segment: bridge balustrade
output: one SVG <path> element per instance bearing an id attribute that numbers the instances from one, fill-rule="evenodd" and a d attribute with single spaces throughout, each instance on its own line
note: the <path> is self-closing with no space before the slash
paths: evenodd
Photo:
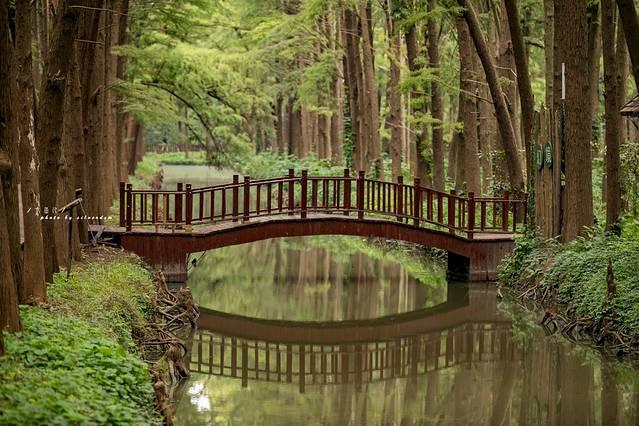
<path id="1" fill-rule="evenodd" d="M 475 234 L 518 233 L 527 225 L 527 193 L 520 199 L 512 198 L 507 191 L 503 197 L 477 197 L 474 193 L 458 194 L 454 191 L 443 192 L 422 185 L 417 177 L 412 185 L 404 183 L 401 176 L 394 182 L 367 178 L 362 170 L 354 177 L 347 168 L 341 176 L 311 176 L 305 169 L 298 176 L 291 168 L 287 176 L 254 180 L 249 176 L 234 175 L 231 183 L 195 188 L 188 184 L 178 183 L 176 190 L 133 189 L 131 184 L 120 183 L 120 226 L 131 232 L 133 226 L 167 226 L 189 229 L 194 225 L 226 222 L 248 222 L 254 219 L 278 215 L 298 216 L 302 219 L 332 214 L 351 216 L 360 220 L 371 219 L 391 219 L 413 226 L 444 230 L 472 240 Z"/>

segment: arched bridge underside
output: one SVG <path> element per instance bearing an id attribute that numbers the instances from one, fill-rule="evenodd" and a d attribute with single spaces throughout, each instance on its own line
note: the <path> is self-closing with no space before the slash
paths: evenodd
<path id="1" fill-rule="evenodd" d="M 251 380 L 295 383 L 303 393 L 306 385 L 320 385 L 353 383 L 357 387 L 367 383 L 401 377 L 412 377 L 446 368 L 480 362 L 497 362 L 515 359 L 517 355 L 510 338 L 510 321 L 497 311 L 495 295 L 491 292 L 471 290 L 470 296 L 427 309 L 378 319 L 338 322 L 297 322 L 255 319 L 202 309 L 190 354 L 191 371 L 241 379 L 243 387 Z"/>
<path id="2" fill-rule="evenodd" d="M 241 182 L 236 174 L 232 183 L 194 189 L 189 185 L 178 184 L 177 190 L 135 190 L 129 185 L 120 185 L 120 227 L 92 226 L 91 230 L 112 238 L 124 248 L 138 254 L 150 264 L 164 271 L 168 281 L 183 282 L 187 277 L 186 261 L 188 254 L 228 246 L 272 238 L 321 235 L 348 235 L 399 240 L 448 251 L 448 267 L 451 277 L 473 281 L 495 280 L 498 262 L 513 249 L 513 236 L 526 222 L 526 200 L 512 200 L 507 193 L 504 197 L 475 197 L 473 192 L 461 197 L 453 191 L 446 193 L 420 186 L 418 178 L 414 185 L 405 185 L 400 177 L 397 183 L 367 179 L 362 172 L 354 179 L 346 169 L 343 177 L 311 177 L 304 171 L 297 177 L 291 169 L 286 177 L 251 181 L 248 176 Z"/>

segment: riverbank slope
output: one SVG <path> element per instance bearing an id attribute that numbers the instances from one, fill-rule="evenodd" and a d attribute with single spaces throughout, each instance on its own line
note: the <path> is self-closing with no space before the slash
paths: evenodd
<path id="1" fill-rule="evenodd" d="M 101 248 L 98 252 L 87 253 L 82 263 L 75 266 L 68 279 L 65 272 L 56 274 L 53 283 L 48 285 L 48 301 L 46 305 L 34 307 L 21 306 L 23 332 L 14 335 L 5 333 L 6 354 L 0 358 L 0 424 L 149 424 L 160 421 L 154 409 L 154 393 L 147 364 L 139 357 L 134 335 L 145 326 L 154 308 L 152 303 L 155 289 L 151 276 L 135 256 L 119 251 Z"/>
<path id="2" fill-rule="evenodd" d="M 552 240 L 544 240 L 535 235 L 528 235 L 517 240 L 513 254 L 501 263 L 499 275 L 502 285 L 513 290 L 517 299 L 538 301 L 546 311 L 543 322 L 552 329 L 557 329 L 570 338 L 581 339 L 590 338 L 597 344 L 618 353 L 633 352 L 637 354 L 639 347 L 639 224 L 627 223 L 621 237 L 597 232 L 588 239 L 581 238 L 565 245 Z"/>

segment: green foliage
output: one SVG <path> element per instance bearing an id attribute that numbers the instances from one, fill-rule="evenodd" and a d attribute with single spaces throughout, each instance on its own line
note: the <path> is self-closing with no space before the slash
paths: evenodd
<path id="1" fill-rule="evenodd" d="M 596 321 L 601 320 L 608 307 L 607 296 L 607 267 L 609 258 L 612 262 L 616 286 L 616 294 L 612 302 L 612 306 L 615 316 L 613 323 L 614 328 L 629 335 L 636 335 L 639 329 L 639 276 L 636 269 L 639 256 L 639 236 L 636 221 L 628 219 L 624 234 L 620 237 L 597 232 L 590 238 L 580 238 L 567 245 L 561 245 L 553 241 L 543 241 L 540 237 L 529 235 L 518 240 L 513 254 L 505 259 L 500 266 L 499 276 L 503 283 L 511 287 L 528 287 L 536 285 L 557 290 L 557 302 L 565 306 L 567 312 L 579 318 L 586 317 Z"/>
<path id="2" fill-rule="evenodd" d="M 325 159 L 319 159 L 311 155 L 303 159 L 300 159 L 292 155 L 281 155 L 268 150 L 237 161 L 232 167 L 244 174 L 257 178 L 280 176 L 285 176 L 290 168 L 295 169 L 298 175 L 302 169 L 308 170 L 310 175 L 320 175 L 324 176 L 337 175 L 342 175 L 344 168 L 340 166 L 332 165 L 330 161 Z"/>
<path id="3" fill-rule="evenodd" d="M 124 348 L 132 351 L 136 348 L 131 337 L 133 329 L 144 327 L 147 315 L 153 310 L 151 299 L 154 289 L 149 273 L 142 267 L 137 257 L 132 256 L 128 258 L 93 263 L 82 269 L 72 273 L 67 280 L 65 271 L 55 274 L 53 284 L 49 286 L 48 291 L 52 311 L 66 315 L 70 315 L 87 320 L 101 327 Z"/>
<path id="4" fill-rule="evenodd" d="M 24 330 L 16 335 L 5 334 L 6 355 L 0 359 L 0 424 L 7 425 L 94 424 L 150 424 L 153 420 L 152 403 L 153 393 L 146 364 L 120 346 L 104 329 L 93 325 L 87 320 L 38 308 L 22 307 L 21 314 Z"/>

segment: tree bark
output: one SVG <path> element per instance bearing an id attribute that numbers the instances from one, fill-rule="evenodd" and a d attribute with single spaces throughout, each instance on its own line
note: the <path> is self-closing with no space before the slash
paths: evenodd
<path id="1" fill-rule="evenodd" d="M 637 89 L 639 90 L 639 43 L 636 42 L 639 40 L 639 21 L 633 0 L 616 0 L 619 11 L 620 18 L 622 23 L 628 50 L 630 55 L 632 71 Z"/>
<path id="2" fill-rule="evenodd" d="M 332 160 L 335 164 L 339 164 L 343 163 L 343 139 L 344 117 L 344 85 L 342 77 L 345 75 L 343 65 L 343 57 L 338 57 L 335 64 L 336 72 L 332 80 L 333 100 L 334 98 L 333 114 L 330 121 L 331 125 L 330 133 L 331 151 Z M 330 30 L 330 46 L 334 51 L 339 46 L 343 46 L 343 38 L 340 29 L 342 22 L 341 16 L 337 13 L 333 20 L 327 19 Z"/>
<path id="3" fill-rule="evenodd" d="M 392 20 L 390 0 L 388 0 L 385 6 L 387 29 L 388 45 L 389 43 L 390 76 L 388 92 L 389 114 L 387 121 L 391 133 L 390 144 L 390 151 L 392 175 L 393 182 L 401 175 L 402 149 L 402 115 L 401 94 L 399 85 L 401 77 L 401 42 L 399 32 L 396 23 Z"/>
<path id="4" fill-rule="evenodd" d="M 521 120 L 525 151 L 528 187 L 530 192 L 531 187 L 532 189 L 534 175 L 533 170 L 532 147 L 532 129 L 534 113 L 534 100 L 529 73 L 527 52 L 520 23 L 516 0 L 505 0 L 505 8 L 508 16 L 508 20 L 517 74 L 517 80 L 521 105 L 522 120 Z"/>
<path id="5" fill-rule="evenodd" d="M 556 32 L 556 47 L 555 66 L 565 62 L 566 73 L 565 125 L 565 174 L 566 178 L 565 195 L 565 207 L 563 211 L 562 234 L 563 241 L 571 241 L 584 232 L 585 228 L 593 225 L 592 171 L 591 156 L 591 128 L 586 123 L 590 123 L 591 113 L 590 78 L 583 78 L 584 70 L 589 70 L 587 18 L 587 7 L 586 0 L 575 0 L 569 4 L 565 2 L 555 2 L 555 20 L 557 28 L 562 28 L 562 32 Z"/>
<path id="6" fill-rule="evenodd" d="M 620 180 L 619 172 L 620 166 L 620 141 L 619 134 L 621 123 L 619 112 L 620 107 L 617 84 L 617 71 L 615 42 L 616 26 L 614 0 L 602 0 L 602 45 L 604 65 L 604 91 L 605 113 L 605 133 L 606 155 L 605 161 L 606 171 L 606 188 L 605 192 L 606 210 L 606 227 L 609 231 L 619 220 L 621 205 Z M 624 39 L 617 42 L 624 43 Z"/>
<path id="7" fill-rule="evenodd" d="M 428 54 L 430 67 L 433 71 L 433 79 L 431 82 L 431 113 L 432 117 L 435 121 L 432 126 L 432 140 L 431 140 L 433 156 L 433 187 L 438 190 L 443 191 L 445 187 L 444 164 L 443 129 L 443 108 L 442 95 L 438 79 L 440 78 L 439 37 L 440 28 L 435 17 L 431 16 L 428 19 Z M 433 12 L 437 6 L 437 0 L 429 0 L 428 5 L 429 14 Z"/>
<path id="8" fill-rule="evenodd" d="M 352 159 L 353 164 L 356 170 L 366 170 L 365 151 L 363 140 L 364 136 L 362 133 L 362 116 L 360 103 L 362 87 L 361 68 L 359 40 L 359 33 L 357 21 L 357 15 L 350 9 L 344 10 L 344 38 L 346 42 L 345 68 L 347 77 L 351 125 Z"/>
<path id="9" fill-rule="evenodd" d="M 124 181 L 126 176 L 124 172 L 123 162 L 124 156 L 124 129 L 127 115 L 123 110 L 121 99 L 120 98 L 116 104 L 116 130 L 115 138 L 116 148 L 116 159 L 117 175 L 116 184 L 120 181 Z M 127 30 L 128 22 L 129 0 L 121 0 L 120 3 L 118 31 L 118 45 L 126 45 L 128 41 L 128 34 Z M 118 56 L 116 60 L 117 61 L 116 70 L 116 78 L 119 80 L 124 80 L 124 75 L 127 63 L 127 56 Z"/>
<path id="10" fill-rule="evenodd" d="M 495 106 L 500 133 L 503 143 L 507 162 L 511 188 L 516 193 L 520 193 L 524 191 L 524 181 L 517 150 L 517 143 L 513 123 L 509 114 L 507 106 L 500 88 L 495 67 L 491 57 L 476 14 L 468 0 L 458 0 L 458 3 L 465 8 L 463 14 L 468 24 L 469 30 L 482 64 Z"/>
<path id="11" fill-rule="evenodd" d="M 8 1 L 0 0 L 0 155 L 7 166 L 0 171 L 0 225 L 0 335 L 5 328 L 11 331 L 18 331 L 21 327 L 18 308 L 18 289 L 16 284 L 15 263 L 18 259 L 14 258 L 15 249 L 19 249 L 19 226 L 15 227 L 13 216 L 19 216 L 18 206 L 16 201 L 15 206 L 8 202 L 6 194 L 17 201 L 17 187 L 14 183 L 17 179 L 17 166 L 9 145 L 15 138 L 16 117 L 13 108 L 13 91 L 15 90 L 13 70 L 13 48 L 10 37 L 8 21 Z M 15 241 L 15 234 L 18 234 L 18 242 Z M 15 194 L 8 194 L 13 189 Z"/>
<path id="12" fill-rule="evenodd" d="M 24 269 L 23 290 L 19 291 L 21 303 L 38 303 L 46 301 L 46 292 L 42 232 L 41 222 L 37 213 L 40 209 L 40 196 L 38 176 L 39 168 L 35 137 L 33 72 L 32 71 L 31 8 L 29 0 L 16 0 L 16 54 L 18 58 L 18 87 L 16 103 L 18 108 L 20 172 L 23 224 L 24 233 L 23 262 L 29 267 Z"/>
<path id="13" fill-rule="evenodd" d="M 40 181 L 40 188 L 45 189 L 41 193 L 41 202 L 44 208 L 52 209 L 56 204 L 56 200 L 58 184 L 58 173 L 61 149 L 61 142 L 63 127 L 63 118 L 60 112 L 64 109 L 65 87 L 67 78 L 72 62 L 73 40 L 77 32 L 78 20 L 77 9 L 71 8 L 68 0 L 62 0 L 60 4 L 61 15 L 56 24 L 43 74 L 43 83 L 38 110 L 38 115 L 36 139 L 39 145 L 39 156 L 41 160 Z M 44 221 L 43 222 L 43 234 L 45 265 L 45 278 L 50 281 L 54 272 L 58 269 L 53 221 Z"/>
<path id="14" fill-rule="evenodd" d="M 553 0 L 544 0 L 544 37 L 545 73 L 545 101 L 548 108 L 554 108 L 553 95 L 554 91 L 553 87 L 554 79 L 553 55 L 554 39 L 554 9 Z"/>
<path id="15" fill-rule="evenodd" d="M 478 113 L 475 109 L 475 96 L 478 88 L 477 61 L 466 21 L 463 17 L 458 16 L 455 21 L 457 29 L 460 61 L 460 108 L 463 125 L 464 152 L 463 157 L 465 183 L 464 188 L 467 192 L 473 192 L 481 195 L 481 178 L 477 134 L 477 117 Z"/>
<path id="16" fill-rule="evenodd" d="M 362 112 L 365 119 L 365 135 L 366 139 L 364 143 L 368 144 L 366 165 L 375 164 L 376 172 L 376 177 L 383 178 L 383 166 L 381 158 L 381 148 L 379 136 L 379 114 L 378 93 L 375 78 L 374 57 L 373 59 L 372 20 L 370 14 L 370 1 L 363 0 L 360 5 L 360 20 L 362 28 L 362 49 L 363 91 L 358 94 L 363 97 L 365 107 Z"/>

